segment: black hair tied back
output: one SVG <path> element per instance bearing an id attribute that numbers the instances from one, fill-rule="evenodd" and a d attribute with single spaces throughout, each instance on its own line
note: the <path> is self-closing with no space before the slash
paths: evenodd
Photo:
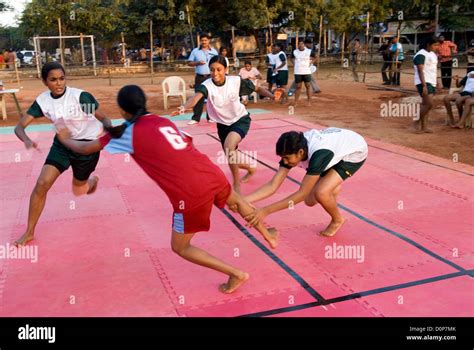
<path id="1" fill-rule="evenodd" d="M 139 86 L 135 85 L 128 85 L 121 88 L 118 94 L 117 98 L 117 102 L 121 109 L 132 115 L 132 118 L 129 119 L 124 123 L 118 126 L 114 127 L 105 128 L 110 134 L 113 138 L 120 138 L 124 132 L 128 125 L 132 124 L 140 117 L 144 115 L 149 113 L 146 108 L 146 96 L 143 90 Z"/>
<path id="2" fill-rule="evenodd" d="M 281 135 L 277 142 L 276 147 L 276 154 L 279 156 L 283 156 L 292 154 L 296 154 L 300 149 L 304 150 L 306 155 L 308 152 L 308 148 L 307 141 L 305 137 L 303 132 L 292 131 L 286 132 Z"/>

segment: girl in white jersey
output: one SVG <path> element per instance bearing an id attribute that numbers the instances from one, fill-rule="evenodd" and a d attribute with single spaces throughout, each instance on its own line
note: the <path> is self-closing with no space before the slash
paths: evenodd
<path id="1" fill-rule="evenodd" d="M 344 223 L 344 219 L 339 211 L 336 200 L 344 180 L 353 175 L 364 163 L 368 154 L 368 148 L 367 144 L 362 136 L 350 130 L 335 128 L 329 128 L 321 131 L 313 129 L 306 132 L 299 132 L 293 131 L 282 134 L 276 144 L 276 154 L 281 157 L 279 170 L 270 181 L 244 198 L 249 202 L 255 202 L 273 195 L 282 184 L 291 168 L 298 166 L 307 169 L 299 190 L 285 198 L 262 208 L 258 208 L 251 214 L 245 218 L 251 226 L 258 224 L 269 214 L 292 207 L 298 203 L 304 201 L 306 205 L 311 207 L 319 203 L 331 217 L 331 222 L 320 234 L 329 237 L 334 235 Z"/>
<path id="2" fill-rule="evenodd" d="M 174 116 L 191 109 L 204 96 L 207 100 L 207 110 L 209 117 L 217 123 L 218 135 L 228 160 L 229 166 L 233 176 L 233 187 L 236 192 L 240 194 L 240 182 L 246 182 L 255 171 L 250 165 L 243 162 L 237 151 L 238 145 L 248 132 L 251 121 L 250 115 L 240 100 L 240 96 L 249 95 L 255 91 L 259 94 L 267 97 L 274 98 L 273 94 L 261 87 L 257 87 L 249 80 L 240 79 L 240 76 L 226 76 L 226 72 L 227 64 L 223 56 L 214 56 L 209 63 L 211 74 L 211 78 L 202 83 L 194 97 L 188 100 L 184 107 L 170 115 Z M 247 170 L 247 174 L 240 181 L 239 176 L 239 168 Z"/>
<path id="3" fill-rule="evenodd" d="M 25 145 L 27 149 L 38 148 L 37 143 L 29 138 L 25 132 L 25 128 L 36 118 L 45 117 L 51 120 L 54 124 L 59 123 L 64 124 L 70 131 L 73 139 L 83 141 L 97 139 L 102 132 L 103 128 L 101 122 L 107 127 L 111 126 L 110 121 L 103 113 L 98 110 L 99 104 L 91 94 L 81 90 L 66 86 L 65 70 L 58 62 L 49 62 L 43 66 L 41 73 L 43 82 L 49 89 L 38 96 L 25 115 L 23 115 L 15 128 L 15 134 Z M 61 173 L 72 166 L 73 174 L 72 189 L 75 196 L 93 193 L 97 189 L 98 176 L 89 177 L 95 169 L 99 159 L 99 152 L 86 156 L 78 154 L 67 148 L 55 137 L 53 143 L 32 193 L 30 199 L 27 230 L 14 244 L 21 247 L 34 238 L 34 230 L 45 205 L 47 193 Z"/>
<path id="4" fill-rule="evenodd" d="M 427 127 L 428 114 L 433 107 L 433 96 L 436 92 L 437 80 L 437 66 L 438 60 L 435 52 L 439 44 L 437 39 L 433 37 L 429 37 L 420 45 L 421 49 L 416 54 L 413 59 L 415 72 L 415 84 L 422 99 L 419 118 L 414 124 L 416 133 L 432 133 L 433 131 Z"/>

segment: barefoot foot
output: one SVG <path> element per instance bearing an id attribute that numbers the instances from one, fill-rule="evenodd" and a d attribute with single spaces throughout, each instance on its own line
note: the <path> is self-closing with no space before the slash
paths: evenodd
<path id="1" fill-rule="evenodd" d="M 228 294 L 232 293 L 235 291 L 246 282 L 249 278 L 249 274 L 244 272 L 240 272 L 239 274 L 234 276 L 230 276 L 227 282 L 228 283 L 221 284 L 219 287 L 219 291 L 223 293 Z"/>
<path id="2" fill-rule="evenodd" d="M 337 231 L 341 228 L 345 221 L 346 220 L 342 219 L 337 221 L 332 220 L 325 230 L 321 231 L 320 234 L 321 235 L 327 237 L 331 237 L 335 235 Z"/>
<path id="3" fill-rule="evenodd" d="M 256 168 L 254 168 L 250 167 L 246 175 L 244 175 L 241 179 L 241 183 L 245 183 L 249 181 L 249 179 L 253 176 L 256 171 Z"/>
<path id="4" fill-rule="evenodd" d="M 278 245 L 279 233 L 277 229 L 272 227 L 267 229 L 269 233 L 269 237 L 265 237 L 265 239 L 269 244 L 272 249 L 275 249 Z"/>
<path id="5" fill-rule="evenodd" d="M 20 238 L 14 242 L 14 245 L 17 247 L 25 246 L 26 244 L 34 239 L 34 235 L 35 234 L 26 232 Z"/>
<path id="6" fill-rule="evenodd" d="M 99 179 L 99 177 L 97 176 L 92 176 L 89 180 L 89 189 L 87 193 L 89 196 L 89 194 L 93 194 L 96 190 L 98 185 Z"/>

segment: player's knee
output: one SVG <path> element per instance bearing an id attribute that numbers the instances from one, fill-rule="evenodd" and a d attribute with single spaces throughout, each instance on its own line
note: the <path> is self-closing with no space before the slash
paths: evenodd
<path id="1" fill-rule="evenodd" d="M 304 201 L 305 205 L 310 206 L 308 207 L 312 207 L 314 206 L 318 203 L 316 199 L 314 194 L 311 193 L 311 194 L 306 197 Z"/>
<path id="2" fill-rule="evenodd" d="M 314 196 L 317 202 L 323 202 L 329 199 L 331 195 L 329 192 L 321 189 L 316 190 L 316 191 Z"/>
<path id="3" fill-rule="evenodd" d="M 171 244 L 171 248 L 174 253 L 180 256 L 183 256 L 184 252 L 186 248 L 186 246 L 185 246 L 179 242 L 172 240 Z"/>
<path id="4" fill-rule="evenodd" d="M 46 195 L 46 194 L 49 190 L 50 189 L 52 184 L 48 181 L 40 178 L 41 179 L 38 179 L 34 189 L 35 194 L 40 195 Z"/>

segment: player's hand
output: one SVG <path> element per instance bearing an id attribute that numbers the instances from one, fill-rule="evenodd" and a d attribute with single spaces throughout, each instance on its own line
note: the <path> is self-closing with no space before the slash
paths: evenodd
<path id="1" fill-rule="evenodd" d="M 172 117 L 186 113 L 184 112 L 190 109 L 185 109 L 184 106 L 180 106 L 177 110 L 173 111 L 170 115 Z"/>
<path id="2" fill-rule="evenodd" d="M 426 96 L 428 95 L 428 91 L 426 85 L 423 85 L 422 92 L 422 96 Z"/>
<path id="3" fill-rule="evenodd" d="M 259 224 L 268 214 L 264 208 L 256 208 L 252 213 L 244 217 L 244 218 L 247 222 L 247 226 L 252 227 L 253 227 Z"/>
<path id="4" fill-rule="evenodd" d="M 207 63 L 204 61 L 199 61 L 198 64 L 200 65 L 204 65 Z"/>
<path id="5" fill-rule="evenodd" d="M 24 140 L 24 144 L 27 150 L 33 149 L 37 149 L 35 150 L 39 151 L 38 144 L 35 142 L 29 139 L 25 141 Z"/>
<path id="6" fill-rule="evenodd" d="M 67 127 L 62 119 L 57 119 L 59 120 L 55 123 L 56 131 L 57 135 L 60 141 L 62 140 L 66 140 L 71 139 L 71 133 Z"/>

